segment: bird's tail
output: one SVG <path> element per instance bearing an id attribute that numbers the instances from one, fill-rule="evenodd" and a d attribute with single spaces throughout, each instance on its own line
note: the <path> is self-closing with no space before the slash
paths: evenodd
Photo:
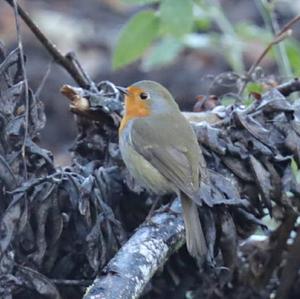
<path id="1" fill-rule="evenodd" d="M 196 204 L 185 194 L 181 193 L 181 199 L 183 211 L 183 216 L 185 225 L 186 235 L 186 240 L 187 248 L 190 254 L 198 260 L 202 260 L 207 253 L 207 247 L 205 238 L 200 220 Z"/>

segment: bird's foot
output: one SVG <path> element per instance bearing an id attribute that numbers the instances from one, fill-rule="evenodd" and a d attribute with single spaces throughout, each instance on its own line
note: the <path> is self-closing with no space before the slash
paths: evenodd
<path id="1" fill-rule="evenodd" d="M 161 198 L 162 197 L 156 196 L 154 199 L 154 201 L 147 216 L 145 220 L 146 222 L 149 221 L 156 212 L 155 213 L 155 209 L 159 202 Z"/>

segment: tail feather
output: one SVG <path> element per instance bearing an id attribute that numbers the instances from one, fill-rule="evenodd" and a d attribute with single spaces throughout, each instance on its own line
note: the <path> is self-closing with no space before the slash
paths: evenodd
<path id="1" fill-rule="evenodd" d="M 183 211 L 183 216 L 185 225 L 186 235 L 186 242 L 188 251 L 191 255 L 199 260 L 203 259 L 207 253 L 207 247 L 205 238 L 200 220 L 196 204 L 189 198 L 185 194 L 181 193 L 181 199 Z"/>

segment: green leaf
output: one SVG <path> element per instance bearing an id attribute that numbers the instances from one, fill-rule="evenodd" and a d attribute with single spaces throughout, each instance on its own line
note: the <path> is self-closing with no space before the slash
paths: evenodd
<path id="1" fill-rule="evenodd" d="M 168 37 L 158 42 L 147 54 L 143 61 L 143 69 L 148 70 L 171 63 L 178 55 L 182 49 L 183 48 L 183 44 L 175 38 Z"/>
<path id="2" fill-rule="evenodd" d="M 202 0 L 194 0 L 194 3 L 200 6 L 206 5 L 206 3 Z"/>
<path id="3" fill-rule="evenodd" d="M 299 183 L 300 181 L 300 172 L 296 161 L 292 158 L 291 161 L 291 169 L 293 174 L 295 178 L 297 183 Z"/>
<path id="4" fill-rule="evenodd" d="M 197 1 L 194 0 L 194 3 L 199 5 L 194 6 L 193 12 L 194 18 L 194 32 L 199 30 L 204 31 L 204 30 L 207 31 L 212 25 L 212 21 L 213 21 L 210 13 L 206 6 L 206 3 L 203 3 L 203 0 Z"/>
<path id="5" fill-rule="evenodd" d="M 192 0 L 161 0 L 160 10 L 162 26 L 165 32 L 169 33 L 174 36 L 181 36 L 191 31 L 193 24 L 193 4 Z"/>
<path id="6" fill-rule="evenodd" d="M 292 172 L 295 177 L 297 177 L 298 171 L 299 171 L 298 166 L 295 160 L 292 158 L 291 161 L 291 166 Z"/>
<path id="7" fill-rule="evenodd" d="M 264 90 L 263 85 L 259 83 L 253 82 L 249 82 L 246 87 L 246 94 L 249 94 L 255 92 L 253 93 L 257 93 L 261 94 Z"/>
<path id="8" fill-rule="evenodd" d="M 232 105 L 236 102 L 236 98 L 234 98 L 228 95 L 223 95 L 225 96 L 222 96 L 221 100 L 221 104 L 227 107 L 228 106 Z"/>
<path id="9" fill-rule="evenodd" d="M 246 97 L 243 101 L 244 106 L 247 107 L 248 107 L 253 104 L 253 99 L 249 97 L 247 99 Z"/>
<path id="10" fill-rule="evenodd" d="M 127 4 L 135 4 L 142 5 L 154 3 L 158 2 L 158 0 L 123 0 L 121 1 Z"/>
<path id="11" fill-rule="evenodd" d="M 266 44 L 272 40 L 272 35 L 269 30 L 267 30 L 256 25 L 245 21 L 241 22 L 240 22 L 235 25 L 235 30 L 240 39 L 245 40 L 250 42 L 257 41 L 264 42 L 262 43 Z"/>
<path id="12" fill-rule="evenodd" d="M 297 40 L 291 39 L 285 41 L 286 47 L 287 55 L 295 76 L 300 76 L 300 54 L 299 56 L 300 50 L 300 44 Z"/>
<path id="13" fill-rule="evenodd" d="M 201 30 L 207 30 L 211 27 L 212 21 L 211 23 L 211 19 L 207 18 L 197 18 L 195 21 L 195 25 L 196 29 Z"/>
<path id="14" fill-rule="evenodd" d="M 121 32 L 114 52 L 113 59 L 113 69 L 117 69 L 123 67 L 128 64 L 136 60 L 141 57 L 144 52 L 158 35 L 159 29 L 159 18 L 155 14 L 154 10 L 147 10 L 140 12 L 131 18 L 129 22 L 124 26 Z"/>

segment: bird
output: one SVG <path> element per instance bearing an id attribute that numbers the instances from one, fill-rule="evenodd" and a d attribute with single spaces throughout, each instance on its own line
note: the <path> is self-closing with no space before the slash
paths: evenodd
<path id="1" fill-rule="evenodd" d="M 201 177 L 201 170 L 203 166 L 203 156 L 194 131 L 179 109 L 178 105 L 169 91 L 164 86 L 154 81 L 144 80 L 135 83 L 128 87 L 120 90 L 124 93 L 124 113 L 119 128 L 119 146 L 122 158 L 129 172 L 136 182 L 154 194 L 161 195 L 174 193 L 180 198 L 183 211 L 187 247 L 189 254 L 198 260 L 203 260 L 207 252 L 207 246 L 197 207 Z"/>

